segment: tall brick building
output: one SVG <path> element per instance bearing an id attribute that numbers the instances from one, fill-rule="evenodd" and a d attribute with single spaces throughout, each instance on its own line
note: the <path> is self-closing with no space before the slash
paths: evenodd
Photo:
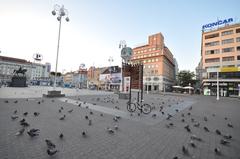
<path id="1" fill-rule="evenodd" d="M 174 74 L 175 69 L 174 60 L 173 56 L 170 50 L 165 46 L 164 42 L 164 38 L 162 34 L 160 33 L 156 33 L 158 34 L 150 35 L 148 38 L 148 44 L 143 45 L 133 48 L 133 55 L 131 61 L 133 63 L 137 63 L 141 62 L 144 64 L 143 79 L 144 90 L 147 91 L 165 91 L 170 90 L 174 82 Z"/>

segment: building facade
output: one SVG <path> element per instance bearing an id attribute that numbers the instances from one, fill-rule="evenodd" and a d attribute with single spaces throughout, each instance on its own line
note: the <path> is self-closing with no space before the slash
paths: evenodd
<path id="1" fill-rule="evenodd" d="M 34 63 L 23 59 L 8 57 L 4 56 L 0 56 L 0 80 L 3 82 L 8 82 L 12 79 L 11 78 L 13 75 L 14 70 L 18 70 L 21 66 L 23 70 L 24 69 L 27 69 L 26 76 L 29 83 L 33 82 L 40 79 L 48 79 L 51 67 L 51 64 L 49 63 L 44 64 L 38 63 Z"/>
<path id="2" fill-rule="evenodd" d="M 87 88 L 92 89 L 102 89 L 101 86 L 102 85 L 104 84 L 103 81 L 100 81 L 100 74 L 104 72 L 102 71 L 105 71 L 107 67 L 97 68 L 93 66 L 92 66 L 88 69 L 87 74 Z"/>
<path id="3" fill-rule="evenodd" d="M 140 62 L 144 64 L 143 76 L 143 80 L 144 90 L 147 91 L 166 91 L 170 90 L 172 85 L 174 84 L 175 74 L 175 68 L 173 56 L 170 50 L 165 46 L 164 42 L 164 38 L 162 34 L 158 33 L 159 34 L 150 35 L 148 38 L 148 44 L 139 46 L 134 48 L 133 49 L 133 54 L 131 60 L 132 63 L 138 63 Z"/>
<path id="4" fill-rule="evenodd" d="M 208 31 L 202 31 L 202 43 L 201 62 L 203 71 L 202 76 L 202 88 L 205 95 L 217 95 L 217 74 L 219 78 L 219 92 L 220 96 L 239 95 L 240 93 L 239 88 L 240 90 L 240 24 L 234 24 L 232 25 L 226 25 L 220 28 Z"/>
<path id="5" fill-rule="evenodd" d="M 101 89 L 104 90 L 120 90 L 121 81 L 122 77 L 121 68 L 117 66 L 113 66 L 106 68 L 100 75 L 99 79 L 101 84 Z"/>

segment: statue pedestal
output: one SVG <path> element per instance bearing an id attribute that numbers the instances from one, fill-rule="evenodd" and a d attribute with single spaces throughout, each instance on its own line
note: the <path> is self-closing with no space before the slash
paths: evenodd
<path id="1" fill-rule="evenodd" d="M 9 86 L 12 87 L 27 87 L 26 81 L 27 81 L 26 77 L 24 76 L 13 76 Z"/>
<path id="2" fill-rule="evenodd" d="M 48 93 L 47 94 L 43 94 L 43 97 L 51 97 L 49 98 L 58 97 L 65 97 L 65 94 L 61 94 L 61 91 L 51 90 L 53 91 L 48 91 Z"/>

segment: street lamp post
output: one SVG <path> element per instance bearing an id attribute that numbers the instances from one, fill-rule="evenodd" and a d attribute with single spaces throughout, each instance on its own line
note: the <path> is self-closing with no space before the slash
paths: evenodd
<path id="1" fill-rule="evenodd" d="M 122 66 L 121 70 L 122 74 L 122 85 L 121 90 L 123 93 L 124 89 L 124 80 L 123 67 L 123 62 L 124 62 L 122 57 Z M 121 40 L 119 44 L 119 49 L 127 48 L 126 47 L 127 45 L 125 40 Z"/>
<path id="2" fill-rule="evenodd" d="M 110 74 L 109 85 L 109 89 L 111 89 L 111 83 L 112 73 L 111 75 L 112 71 L 111 68 L 112 70 L 111 66 L 112 67 L 111 63 L 113 62 L 113 57 L 110 56 L 108 60 L 109 64 L 110 64 L 109 69 Z"/>
<path id="3" fill-rule="evenodd" d="M 66 16 L 65 20 L 68 22 L 69 22 L 68 11 L 64 8 L 63 4 L 60 8 L 60 6 L 56 4 L 54 7 L 54 11 L 53 9 L 52 14 L 53 16 L 57 15 L 57 20 L 59 21 L 59 25 L 58 40 L 57 49 L 56 64 L 55 70 L 54 83 L 54 88 L 53 88 L 55 91 L 56 87 L 56 82 L 57 68 L 58 64 L 59 48 L 60 41 L 61 25 L 62 17 Z"/>

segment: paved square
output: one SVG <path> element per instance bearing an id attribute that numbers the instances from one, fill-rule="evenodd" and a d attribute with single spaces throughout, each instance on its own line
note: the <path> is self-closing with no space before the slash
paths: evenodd
<path id="1" fill-rule="evenodd" d="M 151 104 L 154 108 L 150 115 L 142 115 L 138 116 L 139 110 L 131 115 L 126 109 L 126 100 L 119 100 L 116 95 L 110 92 L 103 92 L 84 90 L 61 89 L 69 95 L 65 98 L 53 99 L 40 97 L 49 89 L 44 87 L 30 87 L 28 88 L 0 88 L 0 156 L 4 159 L 26 159 L 31 158 L 38 159 L 42 158 L 77 159 L 81 158 L 118 159 L 125 159 L 129 158 L 142 159 L 165 159 L 177 157 L 180 158 L 189 158 L 210 159 L 214 158 L 231 159 L 240 159 L 240 119 L 239 115 L 240 109 L 240 99 L 222 98 L 217 102 L 215 97 L 172 95 L 144 95 L 145 102 Z M 48 148 L 45 142 L 48 138 L 55 144 L 58 151 L 55 155 L 50 156 L 46 153 Z M 29 125 L 25 130 L 22 135 L 16 136 L 16 134 L 22 127 L 19 121 L 24 118 Z M 31 137 L 26 132 L 33 128 L 39 129 L 39 136 Z M 202 141 L 190 138 L 193 134 L 202 139 Z M 224 145 L 220 143 L 221 138 L 230 143 Z M 186 147 L 188 153 L 182 152 L 182 146 Z M 232 136 L 232 139 L 224 139 L 228 134 Z M 215 147 L 220 150 L 220 154 L 214 152 Z M 216 133 L 216 129 L 220 130 L 221 136 Z M 187 131 L 186 125 L 188 124 L 191 132 Z M 196 147 L 191 146 L 190 141 L 192 140 Z M 40 112 L 38 116 L 34 116 L 34 112 Z M 67 116 L 63 120 L 59 120 L 63 115 Z M 61 140 L 59 137 L 61 132 L 64 136 Z M 208 128 L 210 132 L 205 132 L 204 127 Z M 168 114 L 173 116 L 167 121 Z M 83 131 L 86 132 L 86 136 L 81 135 Z M 27 116 L 22 115 L 26 112 L 28 112 Z M 109 129 L 113 130 L 114 133 L 110 133 Z M 233 125 L 233 127 L 227 125 L 228 123 Z M 16 116 L 18 119 L 11 119 Z M 163 107 L 160 113 L 160 107 Z M 116 119 L 116 116 L 121 117 Z"/>

